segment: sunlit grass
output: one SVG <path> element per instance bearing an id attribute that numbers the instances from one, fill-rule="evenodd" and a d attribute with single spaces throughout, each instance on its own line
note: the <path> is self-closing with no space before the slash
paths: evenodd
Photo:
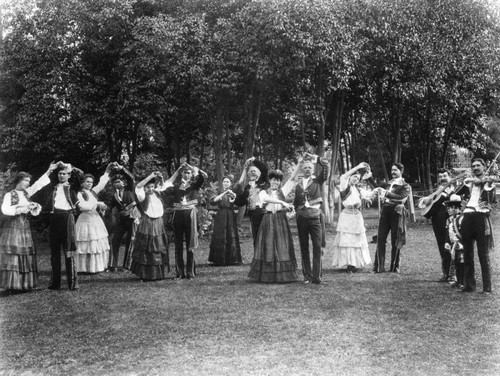
<path id="1" fill-rule="evenodd" d="M 401 274 L 372 274 L 369 269 L 351 275 L 329 268 L 332 258 L 327 248 L 324 260 L 324 278 L 328 284 L 319 286 L 298 283 L 269 285 L 250 282 L 246 278 L 253 251 L 248 236 L 242 242 L 244 262 L 243 266 L 215 267 L 207 265 L 208 243 L 204 239 L 197 255 L 198 275 L 196 280 L 168 280 L 144 283 L 128 272 L 81 275 L 80 292 L 42 290 L 1 297 L 2 374 L 61 375 L 76 374 L 85 375 L 326 375 L 500 375 L 498 252 L 492 253 L 494 294 L 488 296 L 480 293 L 462 294 L 445 284 L 436 282 L 440 275 L 439 257 L 430 225 L 411 226 L 403 257 Z M 39 255 L 41 288 L 49 284 L 49 250 L 43 243 Z M 376 233 L 375 216 L 373 211 L 367 213 L 370 239 Z M 493 218 L 496 238 L 500 241 L 500 214 Z M 481 291 L 480 270 L 477 266 L 478 291 Z M 332 244 L 334 235 L 330 232 L 327 243 Z M 372 256 L 376 245 L 370 244 Z M 301 255 L 296 242 L 296 255 Z"/>

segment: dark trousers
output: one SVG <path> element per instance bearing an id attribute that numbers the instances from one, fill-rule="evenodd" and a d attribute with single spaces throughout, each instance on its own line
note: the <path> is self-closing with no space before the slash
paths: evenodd
<path id="1" fill-rule="evenodd" d="M 255 243 L 258 231 L 263 218 L 266 211 L 259 209 L 256 210 L 249 210 L 248 215 L 249 213 L 249 218 L 251 223 L 251 227 L 254 244 L 255 246 Z"/>
<path id="2" fill-rule="evenodd" d="M 476 285 L 474 265 L 474 241 L 476 241 L 479 261 L 481 269 L 483 285 L 483 291 L 491 291 L 491 275 L 488 244 L 486 234 L 485 236 L 486 226 L 487 214 L 474 212 L 475 213 L 464 213 L 461 229 L 464 249 L 464 290 L 473 291 L 476 289 Z"/>
<path id="3" fill-rule="evenodd" d="M 390 272 L 399 272 L 400 264 L 400 251 L 396 245 L 398 226 L 400 215 L 395 211 L 395 207 L 390 205 L 383 205 L 379 222 L 377 247 L 374 264 L 374 271 L 378 273 L 385 272 L 386 241 L 389 232 L 391 232 L 391 261 Z"/>
<path id="4" fill-rule="evenodd" d="M 177 278 L 183 278 L 187 277 L 191 278 L 195 276 L 195 263 L 193 251 L 190 249 L 191 227 L 191 210 L 179 210 L 174 213 L 173 225 L 174 231 L 175 248 L 176 268 Z M 186 250 L 187 254 L 186 265 L 185 264 L 183 255 L 184 243 L 186 244 Z"/>
<path id="5" fill-rule="evenodd" d="M 321 283 L 322 259 L 321 251 L 322 237 L 322 226 L 320 218 L 308 218 L 298 215 L 297 218 L 297 226 L 302 262 L 302 270 L 305 280 L 315 283 Z M 312 271 L 311 268 L 311 264 L 309 248 L 309 237 L 311 238 L 312 246 Z"/>
<path id="6" fill-rule="evenodd" d="M 75 227 L 75 221 L 73 213 L 69 211 L 62 211 L 51 214 L 50 219 L 50 227 L 49 232 L 50 240 L 52 276 L 49 288 L 54 289 L 60 289 L 61 285 L 61 248 L 65 257 L 66 274 L 68 286 L 71 290 L 78 288 L 78 276 L 74 259 L 73 252 L 76 250 L 74 229 Z"/>
<path id="7" fill-rule="evenodd" d="M 445 245 L 448 240 L 448 230 L 446 226 L 446 222 L 448 217 L 448 214 L 444 206 L 433 215 L 431 220 L 434 234 L 436 239 L 441 260 L 442 271 L 443 275 L 448 277 L 450 276 L 451 260 L 451 253 L 445 249 Z"/>
<path id="8" fill-rule="evenodd" d="M 126 265 L 127 255 L 130 250 L 132 236 L 134 224 L 135 219 L 127 216 L 119 216 L 115 225 L 113 234 L 111 247 L 112 251 L 109 260 L 109 268 L 117 268 L 118 262 L 120 245 L 123 238 L 125 234 L 127 234 L 125 247 L 124 268 Z"/>

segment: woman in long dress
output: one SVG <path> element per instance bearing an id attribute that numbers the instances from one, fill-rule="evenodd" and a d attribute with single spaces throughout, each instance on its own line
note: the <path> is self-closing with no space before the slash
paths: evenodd
<path id="1" fill-rule="evenodd" d="M 361 268 L 372 263 L 365 231 L 365 227 L 363 217 L 360 210 L 362 203 L 362 199 L 366 199 L 371 200 L 373 194 L 357 186 L 361 179 L 371 177 L 370 168 L 367 163 L 363 162 L 358 165 L 341 176 L 339 189 L 343 207 L 338 220 L 337 231 L 333 247 L 333 268 L 340 268 L 346 267 L 346 272 L 350 273 L 355 272 L 357 268 Z"/>
<path id="2" fill-rule="evenodd" d="M 108 232 L 100 213 L 106 211 L 106 206 L 103 202 L 99 201 L 97 196 L 105 186 L 109 180 L 110 169 L 114 164 L 110 164 L 96 186 L 92 188 L 94 181 L 94 176 L 90 174 L 85 174 L 82 185 L 82 189 L 78 194 L 78 207 L 81 212 L 75 224 L 75 232 L 76 246 L 75 261 L 78 272 L 89 273 L 96 273 L 103 272 L 108 267 L 110 245 L 109 245 Z"/>
<path id="3" fill-rule="evenodd" d="M 297 266 L 292 237 L 286 214 L 291 205 L 285 202 L 285 198 L 291 191 L 294 186 L 294 184 L 291 178 L 281 189 L 280 187 L 283 177 L 282 171 L 272 171 L 269 173 L 270 189 L 259 192 L 259 199 L 266 211 L 260 224 L 256 238 L 254 256 L 249 274 L 250 279 L 260 282 L 277 283 L 298 281 Z"/>
<path id="4" fill-rule="evenodd" d="M 40 205 L 31 201 L 30 197 L 42 188 L 50 183 L 49 174 L 56 169 L 58 164 L 53 162 L 45 174 L 30 187 L 31 175 L 25 172 L 18 172 L 14 181 L 14 190 L 6 193 L 1 207 L 2 213 L 6 216 L 0 230 L 0 288 L 15 292 L 21 292 L 33 290 L 37 286 L 38 280 L 38 271 L 35 246 L 33 241 L 30 223 L 28 215 L 38 215 L 41 209 Z"/>
<path id="5" fill-rule="evenodd" d="M 228 177 L 224 177 L 222 181 L 223 192 L 212 199 L 212 203 L 219 205 L 219 209 L 215 217 L 214 222 L 213 234 L 211 239 L 209 256 L 208 261 L 215 265 L 222 266 L 242 264 L 242 260 L 239 237 L 237 223 L 237 215 L 234 211 L 235 206 L 234 203 L 236 195 L 231 189 L 232 180 Z"/>
<path id="6" fill-rule="evenodd" d="M 173 180 L 177 177 L 177 173 L 173 175 L 170 179 L 164 182 L 160 172 L 153 172 L 136 186 L 135 192 L 143 215 L 138 226 L 132 252 L 132 261 L 130 269 L 132 273 L 136 275 L 144 281 L 148 281 L 164 279 L 168 275 L 169 269 L 168 246 L 168 239 L 163 220 L 164 209 L 160 193 L 172 185 Z"/>

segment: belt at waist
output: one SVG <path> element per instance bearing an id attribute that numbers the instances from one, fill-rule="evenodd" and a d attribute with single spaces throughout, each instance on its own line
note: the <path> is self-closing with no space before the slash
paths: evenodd
<path id="1" fill-rule="evenodd" d="M 359 208 L 353 207 L 349 207 L 351 208 L 344 208 L 342 211 L 342 213 L 349 214 L 355 214 L 360 213 L 360 212 Z"/>
<path id="2" fill-rule="evenodd" d="M 321 209 L 321 204 L 319 203 L 315 204 L 313 204 L 307 207 L 304 205 L 300 205 L 297 210 L 299 210 L 304 208 L 308 209 L 306 208 L 317 209 Z"/>
<path id="3" fill-rule="evenodd" d="M 193 206 L 184 206 L 174 207 L 173 210 L 176 211 L 182 211 L 191 210 L 195 208 L 195 205 L 191 205 Z"/>
<path id="4" fill-rule="evenodd" d="M 485 215 L 489 214 L 489 211 L 487 209 L 481 210 L 479 210 L 473 207 L 468 207 L 466 206 L 464 210 L 464 214 L 474 214 L 472 213 L 485 214 Z"/>
<path id="5" fill-rule="evenodd" d="M 53 209 L 51 213 L 52 214 L 61 214 L 70 213 L 74 213 L 74 210 L 72 209 L 67 210 L 63 209 Z"/>

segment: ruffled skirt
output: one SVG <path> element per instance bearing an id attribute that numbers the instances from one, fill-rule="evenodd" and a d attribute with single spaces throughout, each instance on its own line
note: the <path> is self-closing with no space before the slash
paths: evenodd
<path id="1" fill-rule="evenodd" d="M 208 261 L 220 266 L 241 264 L 242 260 L 237 224 L 236 215 L 231 208 L 220 208 L 214 220 L 214 229 L 210 245 L 210 249 Z"/>
<path id="2" fill-rule="evenodd" d="M 298 280 L 297 267 L 292 237 L 288 221 L 284 212 L 279 212 L 275 213 L 267 213 L 264 215 L 256 237 L 255 248 L 255 252 L 248 277 L 253 280 L 260 282 L 275 283 L 292 282 Z"/>
<path id="3" fill-rule="evenodd" d="M 38 272 L 35 248 L 32 237 L 30 224 L 26 215 L 19 215 L 11 217 L 6 217 L 0 230 L 0 288 L 12 290 L 27 291 L 34 289 L 37 285 L 38 281 Z"/>
<path id="4" fill-rule="evenodd" d="M 344 209 L 339 216 L 337 231 L 333 246 L 333 268 L 341 268 L 350 265 L 359 268 L 363 267 L 372 263 L 365 231 L 364 221 L 362 215 L 358 209 Z"/>
<path id="5" fill-rule="evenodd" d="M 153 219 L 147 216 L 143 216 L 137 229 L 135 241 L 133 245 L 131 269 L 130 267 L 131 272 L 144 280 L 156 280 L 166 278 L 169 270 L 168 247 L 168 239 L 165 230 L 162 217 Z"/>
<path id="6" fill-rule="evenodd" d="M 75 225 L 76 250 L 75 255 L 75 261 L 78 272 L 93 273 L 103 272 L 108 266 L 109 254 L 110 249 L 107 230 L 103 221 L 99 214 L 95 211 L 86 211 L 81 213 Z"/>

